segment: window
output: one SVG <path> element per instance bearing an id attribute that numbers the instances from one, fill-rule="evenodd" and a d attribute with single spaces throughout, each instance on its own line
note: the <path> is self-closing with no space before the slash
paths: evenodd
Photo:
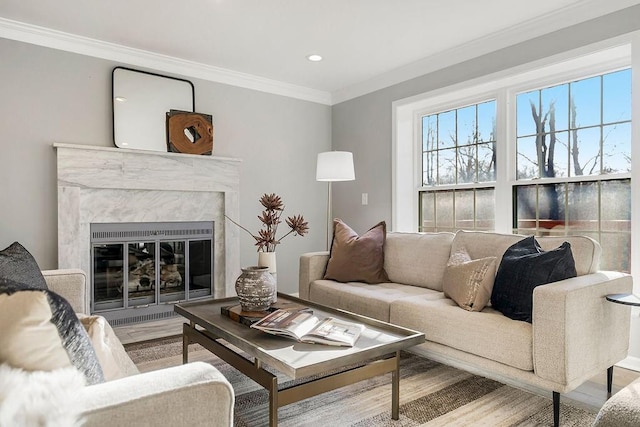
<path id="1" fill-rule="evenodd" d="M 464 107 L 428 115 L 422 116 L 422 185 L 427 188 L 420 191 L 420 231 L 451 231 L 457 229 L 494 229 L 494 193 L 493 184 L 496 174 L 496 135 L 495 131 L 496 101 L 491 100 Z M 460 184 L 466 184 L 464 188 L 445 188 Z"/>
<path id="2" fill-rule="evenodd" d="M 547 66 L 493 79 L 489 77 L 436 90 L 421 98 L 414 97 L 394 102 L 395 125 L 394 136 L 393 229 L 399 231 L 455 231 L 459 229 L 491 230 L 540 235 L 587 235 L 600 242 L 603 249 L 600 265 L 602 269 L 631 271 L 631 249 L 632 233 L 638 233 L 639 226 L 632 232 L 631 205 L 636 196 L 631 193 L 632 165 L 632 117 L 640 114 L 631 112 L 631 50 L 629 44 Z M 412 158 L 414 168 L 406 168 Z M 406 140 L 416 145 L 409 149 Z"/>
<path id="3" fill-rule="evenodd" d="M 514 232 L 528 234 L 588 235 L 598 240 L 603 248 L 602 268 L 615 270 L 630 271 L 631 211 L 631 180 L 626 177 L 631 171 L 631 70 L 628 69 L 518 94 L 516 100 L 517 183 L 514 187 Z M 531 184 L 532 179 L 538 180 L 535 184 Z"/>

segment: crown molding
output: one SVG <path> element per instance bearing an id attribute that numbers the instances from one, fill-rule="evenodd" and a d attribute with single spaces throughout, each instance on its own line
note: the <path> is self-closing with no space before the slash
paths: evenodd
<path id="1" fill-rule="evenodd" d="M 606 2 L 599 0 L 589 0 L 567 6 L 529 21 L 523 24 L 516 25 L 480 38 L 468 43 L 443 51 L 380 75 L 366 81 L 332 92 L 332 101 L 333 105 L 371 93 L 445 68 L 540 36 L 618 11 L 638 4 L 638 0 L 613 0 Z"/>
<path id="2" fill-rule="evenodd" d="M 332 105 L 331 93 L 304 87 L 262 77 L 164 55 L 50 29 L 0 17 L 0 37 L 46 47 L 136 66 L 230 85 L 278 95 L 326 105 Z"/>

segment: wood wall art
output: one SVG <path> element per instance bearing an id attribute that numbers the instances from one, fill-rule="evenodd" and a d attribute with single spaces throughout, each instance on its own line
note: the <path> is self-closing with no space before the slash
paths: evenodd
<path id="1" fill-rule="evenodd" d="M 176 110 L 170 110 L 167 114 L 167 134 L 168 152 L 174 152 L 192 154 L 206 154 L 211 155 L 213 151 L 213 132 L 212 115 Z"/>

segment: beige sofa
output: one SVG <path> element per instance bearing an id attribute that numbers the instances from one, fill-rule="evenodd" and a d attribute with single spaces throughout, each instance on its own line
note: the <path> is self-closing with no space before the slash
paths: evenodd
<path id="1" fill-rule="evenodd" d="M 303 254 L 300 259 L 299 293 L 301 298 L 368 316 L 426 333 L 426 342 L 411 350 L 425 357 L 512 385 L 553 391 L 554 413 L 557 423 L 560 393 L 567 393 L 603 370 L 612 369 L 613 365 L 626 357 L 629 343 L 630 309 L 605 301 L 606 294 L 632 292 L 632 277 L 620 272 L 597 271 L 602 248 L 593 239 L 579 236 L 537 238 L 544 250 L 555 248 L 566 240 L 571 243 L 578 277 L 536 287 L 533 294 L 533 323 L 511 320 L 489 306 L 477 313 L 462 309 L 442 292 L 442 280 L 450 255 L 463 246 L 473 260 L 496 255 L 498 264 L 507 248 L 524 237 L 519 235 L 461 231 L 457 233 L 387 233 L 384 251 L 384 266 L 391 282 L 371 285 L 357 282 L 341 283 L 322 279 L 329 256 L 327 252 Z"/>
<path id="2" fill-rule="evenodd" d="M 107 324 L 107 337 L 112 356 L 126 377 L 99 384 L 84 387 L 78 399 L 85 427 L 114 425 L 157 426 L 163 425 L 180 426 L 233 426 L 234 393 L 230 384 L 223 375 L 212 366 L 203 362 L 196 362 L 146 373 L 138 373 L 137 369 Z M 49 289 L 63 296 L 71 305 L 77 313 L 89 313 L 88 290 L 84 271 L 74 269 L 42 271 Z"/>

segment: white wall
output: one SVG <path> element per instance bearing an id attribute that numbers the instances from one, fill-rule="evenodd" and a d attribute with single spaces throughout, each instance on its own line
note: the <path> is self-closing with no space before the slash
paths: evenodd
<path id="1" fill-rule="evenodd" d="M 0 224 L 0 250 L 17 240 L 29 249 L 43 269 L 57 268 L 57 202 L 55 152 L 51 145 L 56 142 L 113 147 L 111 104 L 111 71 L 117 65 L 127 65 L 0 38 Z M 304 252 L 324 249 L 326 200 L 325 186 L 315 181 L 315 154 L 331 149 L 331 114 L 329 106 L 201 80 L 187 78 L 195 85 L 196 111 L 214 115 L 214 155 L 241 158 L 240 222 L 255 232 L 260 225 L 256 217 L 260 212 L 259 197 L 266 192 L 280 194 L 286 205 L 285 214 L 301 213 L 310 224 L 310 234 L 304 237 L 287 237 L 278 250 L 278 279 L 280 291 L 297 292 L 298 256 Z M 241 234 L 241 265 L 254 265 L 257 261 L 253 240 L 247 235 Z"/>

